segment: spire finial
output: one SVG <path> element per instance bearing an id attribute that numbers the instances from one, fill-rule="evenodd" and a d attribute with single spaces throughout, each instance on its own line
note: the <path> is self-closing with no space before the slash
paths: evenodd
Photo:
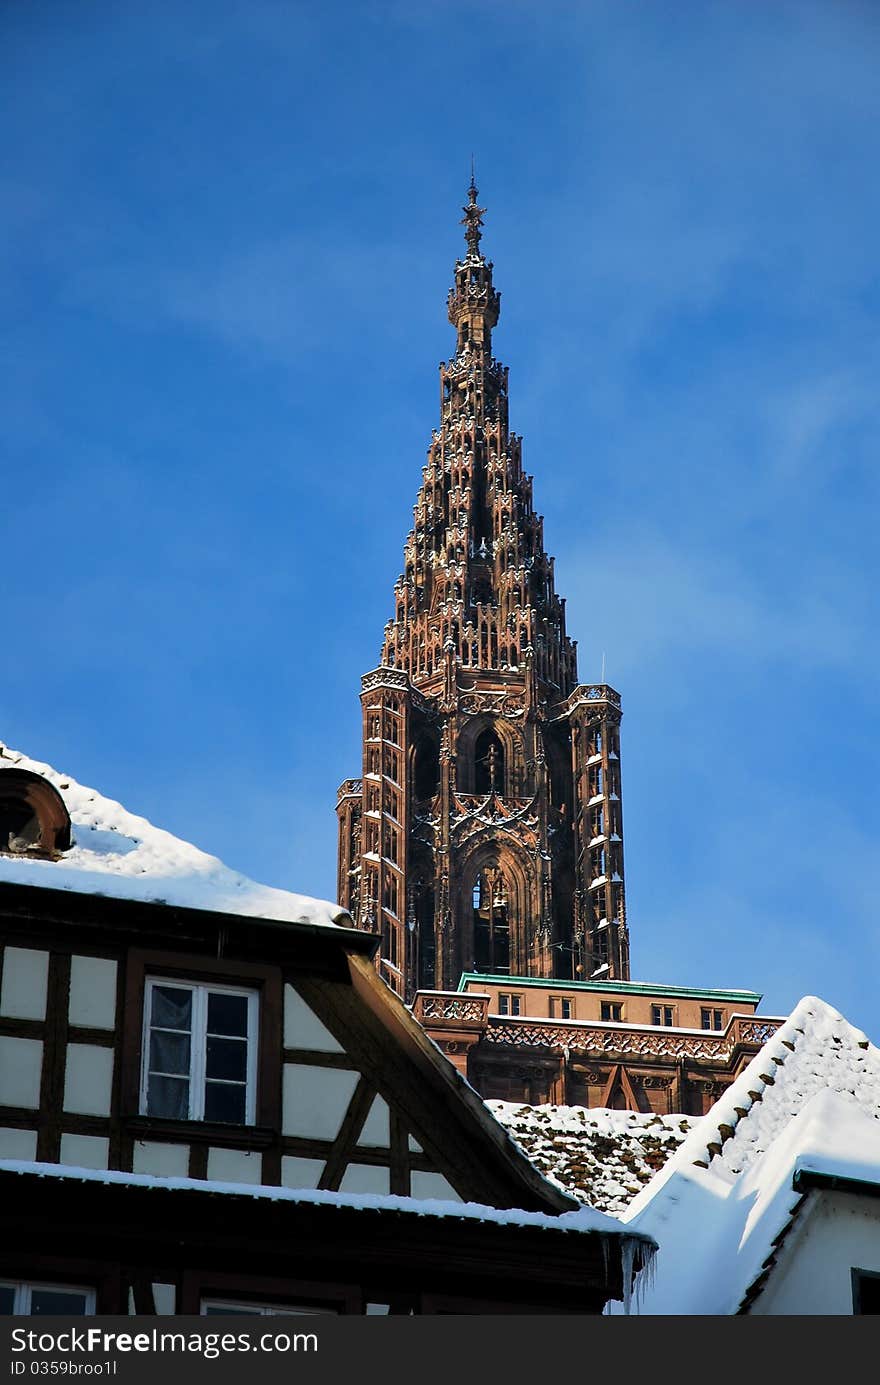
<path id="1" fill-rule="evenodd" d="M 477 205 L 478 190 L 475 183 L 474 157 L 472 153 L 471 161 L 472 165 L 470 185 L 468 189 L 468 204 L 463 207 L 464 215 L 461 223 L 466 227 L 465 238 L 468 245 L 468 254 L 476 257 L 480 257 L 479 244 L 482 233 L 482 218 L 486 209 Z"/>

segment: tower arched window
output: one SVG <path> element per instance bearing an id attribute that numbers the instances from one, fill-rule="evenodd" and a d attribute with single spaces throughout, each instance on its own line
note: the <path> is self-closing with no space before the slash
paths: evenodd
<path id="1" fill-rule="evenodd" d="M 510 938 L 507 889 L 503 872 L 496 868 L 480 872 L 475 880 L 472 893 L 473 917 L 474 969 L 479 972 L 494 974 L 510 974 Z"/>
<path id="2" fill-rule="evenodd" d="M 419 800 L 430 800 L 438 792 L 440 779 L 439 750 L 436 739 L 427 733 L 418 741 L 415 751 L 413 766 L 413 788 L 415 797 Z"/>
<path id="3" fill-rule="evenodd" d="M 486 794 L 493 791 L 503 794 L 505 778 L 505 766 L 503 746 L 497 734 L 490 728 L 486 728 L 477 738 L 474 747 L 474 788 L 476 794 Z"/>

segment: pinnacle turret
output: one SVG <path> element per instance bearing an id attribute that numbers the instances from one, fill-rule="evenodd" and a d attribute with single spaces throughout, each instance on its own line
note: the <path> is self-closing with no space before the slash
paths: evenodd
<path id="1" fill-rule="evenodd" d="M 468 204 L 463 207 L 464 215 L 461 224 L 466 226 L 465 237 L 468 247 L 468 258 L 482 258 L 479 251 L 479 244 L 482 237 L 482 219 L 486 209 L 477 205 L 478 190 L 475 184 L 473 170 L 468 191 Z"/>
<path id="2" fill-rule="evenodd" d="M 482 234 L 482 219 L 486 209 L 477 204 L 478 191 L 472 178 L 468 203 L 463 209 L 465 213 L 462 223 L 466 227 L 465 236 L 469 251 L 464 259 L 456 261 L 454 285 L 449 293 L 447 303 L 449 320 L 457 331 L 457 353 L 475 351 L 487 355 L 491 354 L 491 332 L 497 323 L 500 309 L 500 295 L 494 288 L 492 274 L 494 265 L 478 250 Z"/>

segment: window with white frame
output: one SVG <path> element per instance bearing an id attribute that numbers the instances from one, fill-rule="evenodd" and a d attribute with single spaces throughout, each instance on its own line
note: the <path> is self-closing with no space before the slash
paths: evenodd
<path id="1" fill-rule="evenodd" d="M 52 1284 L 6 1281 L 0 1281 L 0 1316 L 21 1315 L 31 1316 L 48 1315 L 89 1315 L 95 1312 L 95 1290 L 91 1288 Z"/>
<path id="2" fill-rule="evenodd" d="M 141 1114 L 183 1120 L 202 1120 L 232 1124 L 251 1124 L 255 1122 L 258 992 L 213 984 L 192 984 L 171 979 L 147 978 L 145 985 L 144 1037 L 140 1103 Z"/>
<path id="3" fill-rule="evenodd" d="M 522 995 L 503 993 L 499 993 L 498 998 L 498 1014 L 503 1016 L 507 1015 L 518 1016 L 522 1013 Z"/>

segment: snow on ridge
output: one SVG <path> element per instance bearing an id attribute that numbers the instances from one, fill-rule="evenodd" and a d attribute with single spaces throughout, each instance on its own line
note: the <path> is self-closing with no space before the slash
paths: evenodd
<path id="1" fill-rule="evenodd" d="M 880 1117 L 880 1050 L 828 1003 L 815 996 L 806 996 L 688 1135 L 655 1182 L 665 1182 L 678 1170 L 695 1165 L 707 1167 L 719 1178 L 730 1181 L 752 1165 L 816 1092 L 831 1090 L 870 1115 Z M 658 1191 L 655 1183 L 630 1204 L 626 1218 L 634 1217 Z"/>
<path id="2" fill-rule="evenodd" d="M 545 1178 L 583 1202 L 609 1214 L 620 1216 L 638 1193 L 670 1159 L 696 1123 L 696 1118 L 678 1114 L 664 1115 L 592 1108 L 545 1105 L 535 1106 L 492 1100 L 485 1103 Z"/>
<path id="3" fill-rule="evenodd" d="M 775 1261 L 776 1249 L 799 1210 L 802 1196 L 793 1183 L 799 1170 L 878 1184 L 880 1180 L 880 1051 L 835 1009 L 817 997 L 807 996 L 686 1138 L 666 1165 L 621 1214 L 624 1222 L 655 1237 L 660 1244 L 654 1282 L 644 1291 L 640 1312 L 663 1314 L 734 1314 L 758 1294 Z"/>
<path id="4" fill-rule="evenodd" d="M 122 805 L 49 766 L 0 744 L 0 773 L 9 768 L 28 770 L 48 780 L 61 793 L 73 825 L 73 846 L 55 861 L 0 854 L 0 880 L 43 887 L 278 920 L 330 925 L 354 926 L 342 906 L 257 883 L 225 866 L 219 859 L 128 811 Z"/>
<path id="5" fill-rule="evenodd" d="M 750 1166 L 812 1097 L 827 1091 L 834 1093 L 847 1105 L 880 1119 L 880 1052 L 863 1033 L 825 1002 L 816 997 L 804 997 L 786 1023 L 764 1047 L 724 1097 L 747 1095 L 754 1085 L 749 1075 L 763 1082 L 760 1101 L 755 1101 L 734 1126 L 733 1135 L 723 1142 L 720 1157 L 725 1168 L 733 1175 Z M 769 1085 L 765 1080 L 768 1075 L 774 1079 Z"/>

